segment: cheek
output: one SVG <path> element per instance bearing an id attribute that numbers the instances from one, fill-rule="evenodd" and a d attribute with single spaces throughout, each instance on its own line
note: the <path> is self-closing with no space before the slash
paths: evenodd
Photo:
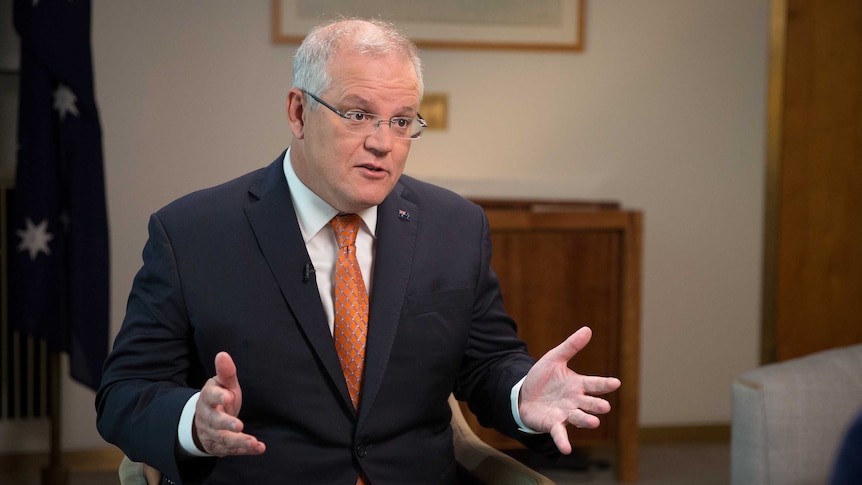
<path id="1" fill-rule="evenodd" d="M 325 165 L 328 172 L 334 173 L 341 177 L 346 169 L 351 165 L 351 161 L 359 155 L 362 151 L 361 145 L 357 146 L 355 142 L 339 137 L 331 136 L 323 139 L 327 142 L 323 143 L 321 149 L 325 156 Z"/>
<path id="2" fill-rule="evenodd" d="M 398 147 L 394 150 L 392 155 L 393 163 L 393 171 L 396 175 L 400 175 L 403 171 L 406 165 L 407 160 L 408 156 L 412 143 L 410 142 L 406 142 L 403 147 Z"/>

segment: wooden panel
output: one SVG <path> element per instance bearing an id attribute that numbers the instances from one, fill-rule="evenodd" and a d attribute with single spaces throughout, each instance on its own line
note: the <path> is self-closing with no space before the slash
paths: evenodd
<path id="1" fill-rule="evenodd" d="M 551 230 L 526 232 L 497 231 L 492 237 L 495 253 L 493 263 L 504 289 L 504 300 L 507 309 L 517 322 L 529 322 L 519 327 L 519 335 L 528 343 L 531 354 L 537 359 L 563 341 L 580 327 L 587 325 L 593 329 L 593 341 L 569 364 L 581 374 L 619 376 L 618 333 L 620 290 L 620 232 L 590 232 Z M 596 430 L 570 429 L 570 437 L 581 442 L 608 440 L 615 435 L 617 414 L 613 413 L 604 419 L 603 426 Z M 612 406 L 616 407 L 616 393 L 608 396 Z"/>
<path id="2" fill-rule="evenodd" d="M 777 228 L 774 289 L 774 312 L 769 307 L 764 313 L 776 321 L 765 323 L 765 342 L 775 348 L 765 350 L 765 361 L 784 360 L 829 348 L 862 342 L 862 225 L 857 221 L 862 209 L 862 64 L 862 2 L 855 0 L 786 0 L 785 57 L 779 163 L 776 212 Z M 767 293 L 765 302 L 772 305 Z"/>
<path id="3" fill-rule="evenodd" d="M 612 442 L 618 446 L 618 477 L 623 481 L 637 480 L 639 327 L 640 295 L 641 214 L 637 212 L 619 210 L 616 203 L 591 203 L 482 201 L 491 225 L 493 249 L 492 265 L 499 278 L 506 308 L 519 324 L 519 334 L 534 357 L 538 358 L 583 326 L 591 326 L 594 337 L 587 347 L 572 360 L 570 367 L 582 374 L 617 376 L 623 381 L 623 388 L 607 397 L 614 410 L 602 418 L 602 426 L 597 430 L 569 429 L 570 439 L 575 446 L 590 446 Z M 462 405 L 472 428 L 488 443 L 500 449 L 514 449 L 521 445 L 492 430 L 482 428 L 474 416 Z"/>

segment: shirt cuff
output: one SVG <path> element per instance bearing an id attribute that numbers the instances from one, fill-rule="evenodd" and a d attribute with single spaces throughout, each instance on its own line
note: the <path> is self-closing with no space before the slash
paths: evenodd
<path id="1" fill-rule="evenodd" d="M 515 421 L 518 426 L 518 430 L 523 433 L 530 434 L 543 434 L 545 433 L 533 430 L 526 426 L 521 419 L 518 406 L 520 393 L 521 388 L 526 377 L 526 376 L 513 386 L 510 396 L 512 413 Z"/>
<path id="2" fill-rule="evenodd" d="M 199 449 L 195 443 L 193 435 L 193 424 L 196 404 L 199 398 L 200 391 L 191 396 L 184 406 L 181 414 L 178 429 L 178 441 L 181 452 L 187 456 L 196 457 L 207 457 L 211 455 Z"/>

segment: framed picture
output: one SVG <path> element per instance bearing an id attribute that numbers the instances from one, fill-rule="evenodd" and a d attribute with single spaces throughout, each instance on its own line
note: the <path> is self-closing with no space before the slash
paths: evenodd
<path id="1" fill-rule="evenodd" d="M 460 48 L 583 51 L 585 4 L 586 0 L 326 0 L 273 0 L 272 13 L 272 34 L 274 43 L 298 44 L 312 27 L 338 16 L 348 17 L 379 18 L 393 23 L 404 32 L 421 48 Z"/>

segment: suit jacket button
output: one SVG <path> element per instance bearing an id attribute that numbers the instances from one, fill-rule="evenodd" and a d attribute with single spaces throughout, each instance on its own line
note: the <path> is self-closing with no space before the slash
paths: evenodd
<path id="1" fill-rule="evenodd" d="M 368 451 L 367 447 L 365 444 L 361 443 L 360 444 L 356 446 L 356 453 L 359 458 L 363 458 L 367 455 Z"/>

